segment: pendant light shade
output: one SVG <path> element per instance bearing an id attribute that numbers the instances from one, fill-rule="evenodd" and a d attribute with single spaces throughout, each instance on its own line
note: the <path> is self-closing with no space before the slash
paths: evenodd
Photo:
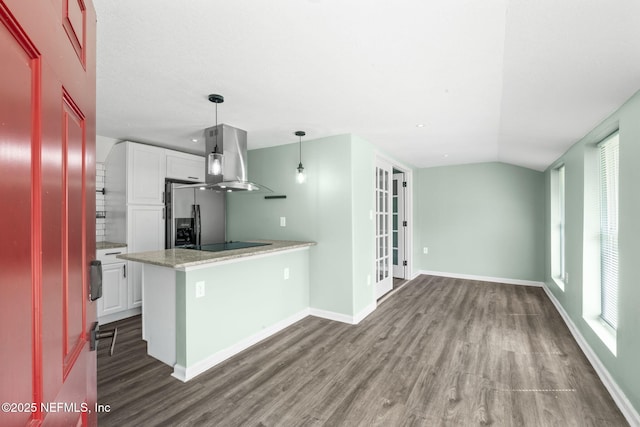
<path id="1" fill-rule="evenodd" d="M 211 175 L 218 176 L 222 175 L 224 158 L 223 154 L 218 152 L 216 147 L 213 152 L 208 155 L 207 163 L 208 167 L 208 173 Z"/>
<path id="2" fill-rule="evenodd" d="M 303 166 L 301 156 L 301 138 L 307 134 L 303 131 L 297 131 L 296 130 L 295 135 L 299 137 L 299 164 L 297 168 L 297 173 L 296 178 L 297 182 L 301 184 L 305 182 L 306 181 L 306 177 Z"/>
<path id="3" fill-rule="evenodd" d="M 218 104 L 224 102 L 224 96 L 216 94 L 211 94 L 208 98 L 210 102 L 215 103 L 215 138 L 216 144 L 213 151 L 207 155 L 207 170 L 210 175 L 218 176 L 222 176 L 224 168 L 224 157 L 223 153 L 219 151 L 218 146 L 218 113 L 217 115 Z"/>

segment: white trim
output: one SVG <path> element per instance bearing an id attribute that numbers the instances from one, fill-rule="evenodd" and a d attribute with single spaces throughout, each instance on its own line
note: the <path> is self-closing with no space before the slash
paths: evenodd
<path id="1" fill-rule="evenodd" d="M 310 310 L 306 308 L 299 312 L 272 325 L 262 330 L 257 333 L 242 340 L 231 346 L 219 351 L 208 357 L 188 367 L 177 364 L 174 365 L 174 370 L 172 376 L 184 382 L 188 381 L 193 378 L 218 364 L 257 343 L 303 319 L 310 314 Z"/>
<path id="2" fill-rule="evenodd" d="M 375 301 L 353 316 L 335 312 L 320 309 L 310 308 L 310 315 L 312 316 L 354 325 L 358 324 L 376 309 L 377 305 L 376 301 Z"/>
<path id="3" fill-rule="evenodd" d="M 335 312 L 313 308 L 310 308 L 310 315 L 313 316 L 326 319 L 340 322 L 350 324 L 354 324 L 354 318 L 353 316 Z"/>
<path id="4" fill-rule="evenodd" d="M 354 316 L 353 317 L 353 324 L 357 324 L 361 322 L 363 320 L 377 308 L 377 303 L 374 301 Z"/>
<path id="5" fill-rule="evenodd" d="M 414 209 L 413 204 L 414 172 L 413 168 L 402 162 L 395 159 L 376 149 L 374 153 L 374 171 L 376 158 L 382 159 L 392 165 L 392 169 L 395 168 L 405 173 L 405 181 L 408 183 L 405 191 L 405 209 L 406 207 L 405 217 L 408 222 L 406 233 L 406 239 L 405 243 L 406 249 L 405 257 L 407 261 L 406 274 L 411 276 L 414 264 L 413 238 L 414 230 Z M 406 277 L 405 279 L 412 280 L 421 273 L 417 272 L 411 277 Z"/>
<path id="6" fill-rule="evenodd" d="M 483 276 L 463 274 L 433 271 L 421 270 L 419 274 L 447 277 L 452 278 L 456 278 L 482 281 L 518 285 L 529 286 L 544 287 L 544 282 L 517 279 L 501 278 L 497 277 Z"/>
<path id="7" fill-rule="evenodd" d="M 601 361 L 580 332 L 574 323 L 555 296 L 548 288 L 545 283 L 543 289 L 563 319 L 568 328 L 608 391 L 630 425 L 636 427 L 640 426 L 640 415 L 635 409 L 624 393 L 617 384 Z"/>
<path id="8" fill-rule="evenodd" d="M 251 260 L 261 258 L 284 254 L 297 251 L 308 250 L 311 246 L 315 245 L 315 243 L 304 246 L 281 250 L 277 249 L 271 250 L 267 252 L 260 253 L 253 255 L 240 256 L 228 259 L 217 261 L 214 257 L 214 259 L 207 260 L 195 265 L 177 266 L 178 267 L 164 266 L 165 267 L 172 268 L 178 271 L 188 272 L 220 265 L 235 263 L 245 261 L 250 258 Z"/>
<path id="9" fill-rule="evenodd" d="M 174 370 L 172 376 L 184 382 L 186 382 L 218 364 L 239 353 L 278 332 L 305 318 L 310 315 L 313 316 L 355 325 L 365 318 L 376 309 L 377 305 L 374 302 L 353 316 L 323 310 L 306 308 L 297 313 L 270 326 L 251 336 L 246 338 L 231 346 L 219 351 L 212 355 L 188 367 L 177 364 L 173 366 Z"/>

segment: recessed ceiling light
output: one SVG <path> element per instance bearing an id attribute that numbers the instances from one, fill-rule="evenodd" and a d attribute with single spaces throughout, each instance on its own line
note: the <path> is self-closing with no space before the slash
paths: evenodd
<path id="1" fill-rule="evenodd" d="M 198 139 L 195 139 L 195 138 L 191 140 L 193 143 L 197 143 L 198 141 Z"/>
<path id="2" fill-rule="evenodd" d="M 425 125 L 423 124 L 417 124 L 416 127 L 421 128 L 425 127 Z"/>
<path id="3" fill-rule="evenodd" d="M 446 158 L 450 155 L 447 154 L 444 154 L 443 157 Z"/>

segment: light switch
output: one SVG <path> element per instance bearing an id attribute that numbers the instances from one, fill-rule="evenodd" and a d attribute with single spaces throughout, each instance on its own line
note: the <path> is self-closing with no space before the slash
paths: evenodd
<path id="1" fill-rule="evenodd" d="M 423 254 L 428 254 L 428 247 L 424 247 L 423 250 Z"/>
<path id="2" fill-rule="evenodd" d="M 280 217 L 280 225 L 281 227 L 285 227 L 286 225 L 286 217 Z"/>
<path id="3" fill-rule="evenodd" d="M 287 280 L 289 279 L 290 272 L 288 267 L 286 268 L 284 268 L 284 279 Z"/>

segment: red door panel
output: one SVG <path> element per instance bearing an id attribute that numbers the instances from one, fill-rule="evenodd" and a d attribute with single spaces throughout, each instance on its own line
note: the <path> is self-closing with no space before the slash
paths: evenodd
<path id="1" fill-rule="evenodd" d="M 64 4 L 65 10 L 63 24 L 72 45 L 83 65 L 85 61 L 84 53 L 85 33 L 85 18 L 86 20 L 84 2 L 81 0 L 64 0 Z"/>
<path id="2" fill-rule="evenodd" d="M 28 309 L 32 304 L 32 275 L 31 254 L 32 250 L 31 231 L 31 172 L 32 84 L 33 71 L 30 57 L 7 27 L 6 20 L 0 22 L 0 57 L 2 61 L 2 78 L 0 84 L 2 99 L 0 106 L 0 198 L 2 202 L 3 241 L 0 247 L 0 301 L 11 301 L 11 304 L 2 304 L 0 311 L 0 361 L 0 395 L 5 402 L 31 402 L 33 393 L 32 386 L 32 312 Z M 8 413 L 6 417 L 9 425 L 25 424 L 29 420 L 30 413 Z"/>
<path id="3" fill-rule="evenodd" d="M 64 304 L 63 308 L 64 324 L 63 328 L 65 349 L 64 358 L 64 372 L 66 377 L 83 346 L 84 330 L 85 291 L 84 278 L 86 274 L 84 254 L 85 228 L 84 189 L 84 121 L 81 114 L 69 96 L 65 93 L 63 105 L 63 132 L 62 136 L 63 150 L 63 186 L 66 190 L 62 206 L 64 216 L 63 223 L 65 239 L 63 247 L 63 254 L 65 264 L 64 277 Z"/>
<path id="4" fill-rule="evenodd" d="M 0 400 L 14 405 L 15 412 L 0 412 L 0 426 L 43 426 L 96 425 L 96 414 L 88 412 L 96 404 L 96 355 L 89 350 L 89 330 L 95 319 L 95 303 L 88 301 L 88 265 L 95 255 L 95 13 L 90 0 L 67 0 L 42 1 L 32 0 L 0 0 L 0 57 L 2 61 L 0 87 L 0 199 L 3 203 L 0 220 L 3 225 L 3 243 L 0 247 L 0 375 Z M 80 37 L 75 44 L 66 30 L 71 23 L 74 36 Z M 68 406 L 55 406 L 57 401 Z M 82 54 L 79 61 L 78 46 Z"/>

